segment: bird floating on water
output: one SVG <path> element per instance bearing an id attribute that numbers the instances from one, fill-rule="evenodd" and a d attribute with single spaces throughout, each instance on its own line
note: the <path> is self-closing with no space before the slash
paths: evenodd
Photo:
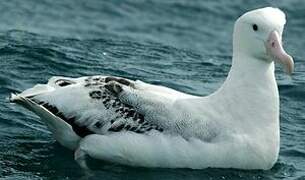
<path id="1" fill-rule="evenodd" d="M 274 62 L 282 64 L 288 74 L 293 73 L 294 63 L 292 57 L 287 54 L 282 47 L 282 35 L 285 22 L 285 14 L 277 8 L 268 7 L 247 12 L 236 21 L 234 28 L 232 66 L 227 78 L 222 86 L 215 92 L 208 96 L 201 97 L 187 94 L 165 87 L 113 76 L 95 76 L 75 78 L 61 77 L 52 77 L 47 84 L 39 84 L 19 94 L 11 94 L 10 101 L 21 105 L 37 114 L 47 126 L 59 143 L 75 152 L 75 159 L 81 167 L 87 168 L 86 156 L 111 162 L 133 166 L 173 168 L 188 168 L 199 169 L 211 167 L 224 168 L 257 169 L 270 169 L 278 159 L 280 137 L 279 126 L 279 94 L 274 72 L 275 70 Z"/>

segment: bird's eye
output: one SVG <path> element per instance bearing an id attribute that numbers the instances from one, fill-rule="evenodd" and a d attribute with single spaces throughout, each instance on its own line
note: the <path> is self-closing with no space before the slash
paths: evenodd
<path id="1" fill-rule="evenodd" d="M 56 81 L 55 84 L 61 87 L 67 86 L 75 83 L 73 82 L 68 80 L 60 79 Z"/>
<path id="2" fill-rule="evenodd" d="M 257 32 L 258 28 L 257 24 L 253 24 L 252 27 L 255 32 L 256 30 Z"/>

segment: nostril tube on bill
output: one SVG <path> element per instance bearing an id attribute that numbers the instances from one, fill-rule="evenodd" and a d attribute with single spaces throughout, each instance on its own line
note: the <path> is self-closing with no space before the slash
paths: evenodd
<path id="1" fill-rule="evenodd" d="M 281 38 L 278 32 L 276 31 L 272 31 L 269 35 L 266 45 L 266 49 L 267 53 L 274 61 L 279 63 L 283 65 L 285 70 L 287 74 L 291 75 L 294 69 L 294 63 L 292 57 L 286 53 L 287 52 L 283 49 L 281 41 Z"/>

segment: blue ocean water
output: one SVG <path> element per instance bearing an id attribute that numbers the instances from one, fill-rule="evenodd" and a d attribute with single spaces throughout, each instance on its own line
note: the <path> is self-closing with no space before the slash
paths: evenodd
<path id="1" fill-rule="evenodd" d="M 201 170 L 179 169 L 158 169 L 134 168 L 90 160 L 96 168 L 91 179 L 240 179 L 305 179 L 305 55 L 304 51 L 305 45 L 305 1 L 299 0 L 248 1 L 236 0 L 232 1 L 222 0 L 218 1 L 182 0 L 114 0 L 110 1 L 90 0 L 63 0 L 59 1 L 45 0 L 9 1 L 0 1 L 0 136 L 0 177 L 6 179 L 79 179 L 85 175 L 73 160 L 73 153 L 57 144 L 49 131 L 36 115 L 18 106 L 7 103 L 6 97 L 13 91 L 21 91 L 38 83 L 45 83 L 51 77 L 57 75 L 74 77 L 99 74 L 121 76 L 167 86 L 185 92 L 198 95 L 206 95 L 217 89 L 223 82 L 230 68 L 232 49 L 232 34 L 234 21 L 246 11 L 260 7 L 269 6 L 280 7 L 287 15 L 287 23 L 284 35 L 284 47 L 295 59 L 295 72 L 291 78 L 285 75 L 279 66 L 276 71 L 281 99 L 281 148 L 279 160 L 270 171 L 245 171 L 229 169 L 209 169 Z"/>

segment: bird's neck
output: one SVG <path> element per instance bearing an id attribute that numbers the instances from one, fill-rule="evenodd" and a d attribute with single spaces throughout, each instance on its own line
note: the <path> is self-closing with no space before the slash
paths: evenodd
<path id="1" fill-rule="evenodd" d="M 218 91 L 211 95 L 210 100 L 214 102 L 220 102 L 219 107 L 224 111 L 231 112 L 231 121 L 238 121 L 237 124 L 240 124 L 240 129 L 248 133 L 260 133 L 260 131 L 269 131 L 270 133 L 274 133 L 273 136 L 279 137 L 279 95 L 274 73 L 274 62 L 268 62 L 250 57 L 242 54 L 234 54 L 233 59 L 232 66 L 227 78 L 222 87 Z"/>
<path id="2" fill-rule="evenodd" d="M 269 62 L 265 60 L 263 60 L 257 59 L 251 56 L 245 55 L 241 53 L 234 53 L 233 56 L 232 65 L 230 71 L 226 80 L 224 84 L 223 88 L 227 88 L 228 85 L 234 85 L 237 83 L 241 85 L 247 85 L 249 86 L 244 86 L 241 88 L 250 88 L 253 86 L 263 89 L 270 90 L 270 93 L 273 94 L 275 93 L 274 90 L 277 90 L 277 86 L 275 78 L 274 71 L 275 67 L 273 62 Z"/>

